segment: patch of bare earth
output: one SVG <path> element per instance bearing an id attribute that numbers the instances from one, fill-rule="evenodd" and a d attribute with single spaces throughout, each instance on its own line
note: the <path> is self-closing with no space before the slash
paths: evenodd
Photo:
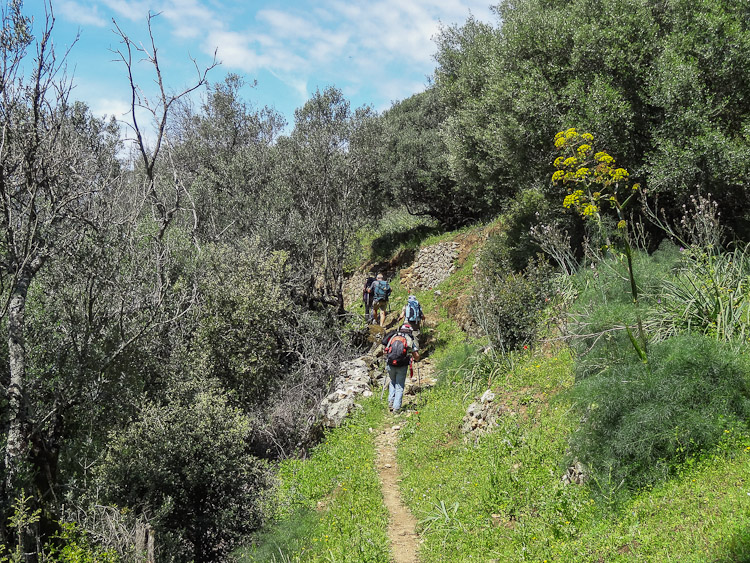
<path id="1" fill-rule="evenodd" d="M 416 530 L 417 521 L 401 500 L 399 489 L 399 474 L 396 459 L 396 444 L 399 425 L 384 428 L 376 438 L 377 456 L 377 467 L 381 482 L 385 505 L 389 513 L 388 535 L 391 542 L 394 563 L 416 563 L 418 559 L 417 555 L 419 540 Z"/>

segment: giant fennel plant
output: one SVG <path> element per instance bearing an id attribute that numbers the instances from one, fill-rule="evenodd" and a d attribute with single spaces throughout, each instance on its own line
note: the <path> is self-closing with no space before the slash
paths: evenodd
<path id="1" fill-rule="evenodd" d="M 603 230 L 601 212 L 607 208 L 613 210 L 617 217 L 617 239 L 620 244 L 614 246 L 606 234 L 607 252 L 619 248 L 626 260 L 632 298 L 636 310 L 637 334 L 626 324 L 626 330 L 634 349 L 643 362 L 647 363 L 648 342 L 638 304 L 638 289 L 633 269 L 633 258 L 625 210 L 633 200 L 640 187 L 638 183 L 631 183 L 629 172 L 624 168 L 616 166 L 616 160 L 605 151 L 597 150 L 594 136 L 589 133 L 580 133 L 573 127 L 555 134 L 555 146 L 560 154 L 554 161 L 555 171 L 552 176 L 552 183 L 567 188 L 567 194 L 563 201 L 563 207 L 577 211 L 585 220 L 594 222 Z"/>

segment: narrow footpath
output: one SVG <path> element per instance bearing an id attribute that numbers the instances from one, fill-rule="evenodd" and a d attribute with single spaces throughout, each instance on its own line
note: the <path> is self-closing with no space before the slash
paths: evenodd
<path id="1" fill-rule="evenodd" d="M 388 417 L 386 423 L 375 440 L 377 451 L 376 465 L 380 478 L 385 504 L 389 512 L 388 535 L 391 541 L 393 553 L 393 563 L 418 563 L 417 553 L 419 544 L 419 537 L 416 531 L 417 521 L 401 500 L 399 488 L 399 473 L 396 458 L 396 446 L 398 435 L 401 425 L 398 418 Z"/>

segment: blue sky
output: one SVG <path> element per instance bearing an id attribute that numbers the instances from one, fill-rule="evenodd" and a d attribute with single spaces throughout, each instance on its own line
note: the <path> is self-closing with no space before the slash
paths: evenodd
<path id="1" fill-rule="evenodd" d="M 488 0 L 319 0 L 315 1 L 161 0 L 51 0 L 56 21 L 52 37 L 58 54 L 70 47 L 77 33 L 80 37 L 68 55 L 68 72 L 74 76 L 74 97 L 87 102 L 96 115 L 122 116 L 128 107 L 128 85 L 124 66 L 113 51 L 121 47 L 118 36 L 113 32 L 113 17 L 127 34 L 138 41 L 147 42 L 147 13 L 161 13 L 152 23 L 165 83 L 175 92 L 190 84 L 196 73 L 191 57 L 203 68 L 209 64 L 215 51 L 221 65 L 209 73 L 210 82 L 220 82 L 227 73 L 238 73 L 249 82 L 257 79 L 257 86 L 244 92 L 246 101 L 257 107 L 272 106 L 292 124 L 294 110 L 302 105 L 316 89 L 334 85 L 341 89 L 354 107 L 370 105 L 379 111 L 423 89 L 434 69 L 435 36 L 441 26 L 464 22 L 470 13 L 482 21 L 495 22 Z M 43 0 L 25 0 L 24 12 L 35 17 L 35 31 L 44 21 Z M 141 63 L 136 79 L 148 90 L 154 78 L 148 67 Z"/>

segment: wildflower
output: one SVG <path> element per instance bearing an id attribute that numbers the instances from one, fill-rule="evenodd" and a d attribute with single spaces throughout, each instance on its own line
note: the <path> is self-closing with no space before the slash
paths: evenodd
<path id="1" fill-rule="evenodd" d="M 626 221 L 624 220 L 620 220 L 617 225 L 617 228 L 621 230 L 625 229 L 626 227 Z"/>
<path id="2" fill-rule="evenodd" d="M 611 173 L 614 181 L 616 182 L 622 180 L 626 179 L 629 175 L 629 173 L 623 168 L 618 168 L 618 169 Z"/>
<path id="3" fill-rule="evenodd" d="M 563 137 L 562 137 L 555 140 L 555 147 L 558 148 L 558 149 L 563 147 L 566 143 L 566 139 Z"/>
<path id="4" fill-rule="evenodd" d="M 565 197 L 563 204 L 564 208 L 569 208 L 580 203 L 581 196 L 583 196 L 583 190 L 577 190 Z"/>
<path id="5" fill-rule="evenodd" d="M 577 178 L 584 178 L 590 175 L 590 169 L 585 167 L 584 167 L 577 169 L 576 174 L 575 174 Z"/>
<path id="6" fill-rule="evenodd" d="M 589 133 L 583 133 L 581 136 L 582 139 L 588 142 L 592 142 L 594 139 L 593 135 Z"/>
<path id="7" fill-rule="evenodd" d="M 563 163 L 565 159 L 566 158 L 562 156 L 555 158 L 554 165 L 557 169 L 558 168 L 562 167 L 562 163 Z"/>
<path id="8" fill-rule="evenodd" d="M 562 170 L 557 170 L 552 176 L 552 181 L 555 182 L 562 180 L 566 173 Z"/>
<path id="9" fill-rule="evenodd" d="M 598 211 L 598 209 L 595 205 L 588 203 L 583 209 L 582 213 L 584 217 L 591 217 L 595 216 Z"/>
<path id="10" fill-rule="evenodd" d="M 578 159 L 574 157 L 570 157 L 566 159 L 565 159 L 563 163 L 564 167 L 573 167 L 578 163 Z"/>
<path id="11" fill-rule="evenodd" d="M 579 155 L 579 156 L 584 157 L 590 152 L 592 148 L 591 145 L 587 144 L 583 144 L 578 147 L 577 151 Z"/>
<path id="12" fill-rule="evenodd" d="M 565 132 L 562 131 L 557 133 L 556 134 L 554 138 L 556 140 L 565 136 Z"/>

